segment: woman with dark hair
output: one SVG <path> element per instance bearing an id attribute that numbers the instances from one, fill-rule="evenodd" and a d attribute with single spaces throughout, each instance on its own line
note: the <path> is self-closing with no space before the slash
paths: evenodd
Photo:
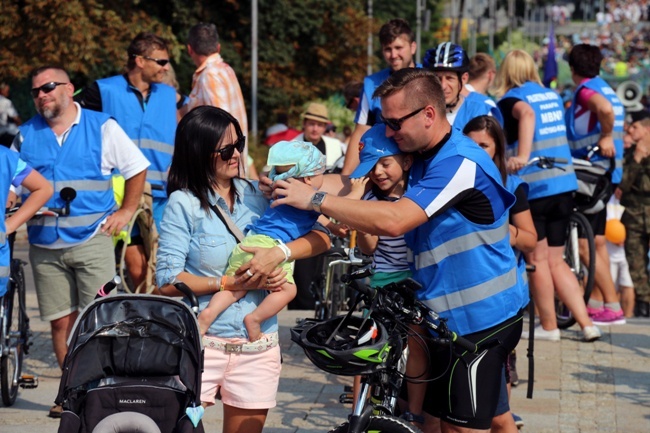
<path id="1" fill-rule="evenodd" d="M 218 394 L 224 406 L 223 432 L 262 432 L 269 407 L 274 407 L 280 375 L 280 356 L 277 317 L 261 323 L 262 339 L 250 343 L 242 319 L 260 304 L 266 295 L 266 290 L 280 287 L 285 281 L 285 273 L 277 267 L 289 258 L 304 258 L 326 251 L 329 246 L 327 234 L 316 231 L 287 244 L 288 251 L 280 247 L 266 248 L 244 248 L 255 257 L 240 268 L 235 284 L 224 284 L 222 278 L 237 240 L 216 212 L 220 211 L 242 231 L 263 214 L 269 203 L 253 183 L 241 178 L 245 138 L 236 119 L 224 110 L 209 106 L 200 106 L 187 113 L 178 125 L 174 153 L 168 179 L 169 200 L 162 219 L 156 276 L 161 292 L 169 297 L 180 295 L 172 284 L 182 280 L 199 297 L 200 309 L 205 308 L 214 293 L 221 290 L 249 290 L 244 297 L 230 306 L 212 323 L 203 339 L 205 354 L 201 399 L 204 406 L 213 405 Z"/>
<path id="2" fill-rule="evenodd" d="M 505 186 L 516 198 L 516 202 L 510 209 L 510 244 L 515 252 L 518 268 L 518 276 L 525 290 L 529 289 L 525 261 L 522 253 L 531 253 L 536 246 L 537 236 L 528 201 L 528 185 L 516 176 L 507 174 L 505 154 L 506 139 L 500 124 L 493 116 L 484 115 L 471 119 L 464 128 L 463 133 L 473 140 L 490 155 L 500 172 Z M 504 371 L 505 372 L 495 416 L 492 421 L 491 431 L 495 433 L 501 432 L 516 431 L 515 416 L 510 412 L 509 403 L 509 391 L 507 387 L 511 382 L 510 372 L 511 358 L 513 351 L 508 357 Z M 519 417 L 518 422 L 522 422 Z"/>

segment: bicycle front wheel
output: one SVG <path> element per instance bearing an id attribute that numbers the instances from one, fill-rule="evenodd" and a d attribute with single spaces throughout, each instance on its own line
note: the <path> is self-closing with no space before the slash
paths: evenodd
<path id="1" fill-rule="evenodd" d="M 24 299 L 24 287 L 19 287 L 20 283 L 24 284 L 24 280 L 22 276 L 12 272 L 12 280 L 9 285 L 7 292 L 3 298 L 3 308 L 5 315 L 3 322 L 4 326 L 3 334 L 4 338 L 4 350 L 1 357 L 0 364 L 1 371 L 0 378 L 0 384 L 2 400 L 5 406 L 11 406 L 15 402 L 18 392 L 18 380 L 22 373 L 23 351 L 23 345 L 25 330 L 25 322 L 23 305 Z"/>
<path id="2" fill-rule="evenodd" d="M 595 245 L 593 231 L 589 222 L 581 213 L 576 212 L 571 215 L 567 235 L 564 257 L 566 262 L 569 266 L 576 277 L 583 292 L 583 297 L 586 304 L 591 296 L 595 280 Z M 556 295 L 555 303 L 556 309 L 557 324 L 560 329 L 566 329 L 576 323 L 575 319 L 570 311 Z M 579 239 L 586 241 L 587 251 L 583 251 L 584 255 L 580 255 Z"/>
<path id="3" fill-rule="evenodd" d="M 378 415 L 376 416 L 371 416 L 367 428 L 360 430 L 361 432 L 396 433 L 421 433 L 421 430 L 410 423 L 400 418 L 386 415 Z M 349 433 L 349 422 L 345 422 L 336 428 L 330 431 L 330 433 Z"/>

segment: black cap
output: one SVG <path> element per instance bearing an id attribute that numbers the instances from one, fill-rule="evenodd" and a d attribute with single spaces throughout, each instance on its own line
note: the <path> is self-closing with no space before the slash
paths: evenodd
<path id="1" fill-rule="evenodd" d="M 629 115 L 630 123 L 634 123 L 642 120 L 650 118 L 650 111 L 646 110 L 639 110 L 641 111 L 637 111 L 629 113 Z"/>

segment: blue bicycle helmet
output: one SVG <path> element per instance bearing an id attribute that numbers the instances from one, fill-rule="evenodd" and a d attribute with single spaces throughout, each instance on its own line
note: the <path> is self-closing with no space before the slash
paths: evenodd
<path id="1" fill-rule="evenodd" d="M 448 42 L 444 42 L 435 47 L 426 51 L 423 61 L 423 65 L 424 67 L 433 71 L 453 71 L 461 74 L 469 71 L 469 59 L 465 51 L 461 46 Z"/>

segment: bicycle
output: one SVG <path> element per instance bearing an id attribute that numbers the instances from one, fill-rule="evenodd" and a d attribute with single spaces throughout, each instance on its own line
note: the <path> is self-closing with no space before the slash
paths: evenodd
<path id="1" fill-rule="evenodd" d="M 313 281 L 310 285 L 310 289 L 315 299 L 315 313 L 314 318 L 318 320 L 323 320 L 336 317 L 339 312 L 347 309 L 349 299 L 345 284 L 341 282 L 341 277 L 346 270 L 351 266 L 355 268 L 370 264 L 373 260 L 368 256 L 363 255 L 354 248 L 345 247 L 345 239 L 338 237 L 333 237 L 332 242 L 332 247 L 320 260 L 322 272 L 321 277 Z"/>
<path id="2" fill-rule="evenodd" d="M 564 249 L 564 259 L 575 276 L 582 290 L 585 303 L 587 303 L 594 285 L 595 267 L 595 247 L 593 231 L 589 222 L 582 213 L 579 206 L 575 205 L 569 218 Z M 575 319 L 556 293 L 555 300 L 555 307 L 557 324 L 559 329 L 566 329 L 575 324 Z M 567 159 L 539 156 L 531 159 L 525 166 L 536 166 L 544 169 L 561 168 L 556 165 L 561 164 L 568 164 Z M 587 260 L 581 259 L 579 244 L 579 239 L 586 239 L 587 245 Z M 591 166 L 587 161 L 572 159 L 574 166 L 582 162 Z"/>
<path id="3" fill-rule="evenodd" d="M 410 331 L 409 324 L 423 325 L 436 333 L 438 337 L 429 336 L 434 343 L 449 346 L 451 355 L 452 346 L 474 353 L 480 350 L 477 346 L 447 328 L 446 321 L 428 307 L 415 299 L 414 293 L 422 287 L 411 278 L 376 289 L 362 284 L 358 280 L 370 275 L 371 269 L 367 266 L 342 276 L 343 283 L 357 292 L 357 298 L 347 315 L 323 321 L 304 319 L 295 327 L 291 329 L 291 339 L 303 348 L 308 358 L 319 368 L 329 373 L 350 376 L 362 375 L 359 395 L 354 404 L 350 419 L 329 432 L 333 433 L 377 431 L 395 433 L 418 433 L 419 429 L 405 420 L 396 416 L 397 402 L 403 379 L 409 379 L 404 374 L 406 363 L 405 350 Z M 358 305 L 363 305 L 367 312 L 362 317 L 352 315 Z M 481 347 L 487 347 L 493 342 L 487 342 Z"/>
<path id="4" fill-rule="evenodd" d="M 599 146 L 595 145 L 587 148 L 583 158 L 573 158 L 572 161 L 578 180 L 579 187 L 575 194 L 576 202 L 567 232 L 565 251 L 565 260 L 576 276 L 583 291 L 583 298 L 586 305 L 589 301 L 595 282 L 596 250 L 593 230 L 585 214 L 595 214 L 604 209 L 612 193 L 611 174 L 615 166 L 615 159 L 610 157 L 610 168 L 607 169 L 599 165 L 593 164 L 590 160 L 599 151 Z M 566 329 L 574 325 L 576 321 L 568 308 L 556 296 L 556 316 L 559 329 Z M 580 238 L 586 242 L 586 250 L 580 250 Z"/>
<path id="5" fill-rule="evenodd" d="M 30 329 L 26 304 L 25 267 L 27 263 L 17 258 L 13 258 L 13 253 L 10 262 L 10 278 L 6 293 L 0 299 L 0 316 L 1 320 L 0 337 L 0 392 L 4 406 L 10 406 L 14 404 L 17 398 L 19 388 L 32 389 L 38 387 L 38 380 L 36 376 L 22 373 L 24 356 L 29 354 L 29 349 L 32 344 L 30 340 L 32 333 Z M 43 208 L 34 215 L 35 218 L 46 216 L 53 217 L 69 215 L 70 211 L 70 203 L 76 196 L 76 190 L 66 187 L 61 190 L 60 195 L 66 204 L 63 208 Z M 6 216 L 12 215 L 19 207 L 14 207 L 6 210 Z M 12 252 L 14 234 L 12 234 L 8 241 Z"/>

